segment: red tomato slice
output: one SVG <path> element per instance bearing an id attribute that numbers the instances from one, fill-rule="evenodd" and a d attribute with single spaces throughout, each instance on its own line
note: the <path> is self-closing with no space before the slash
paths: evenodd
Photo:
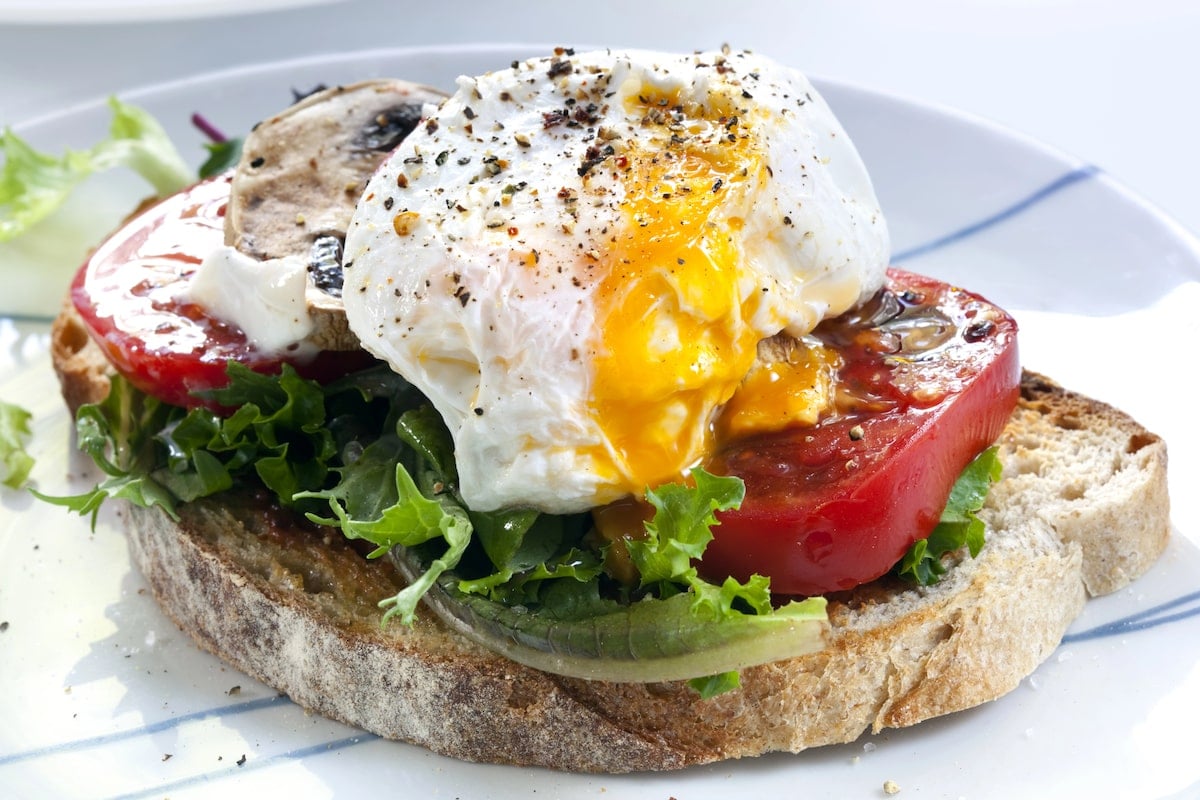
<path id="1" fill-rule="evenodd" d="M 330 378 L 363 365 L 363 356 L 345 353 L 260 352 L 239 328 L 211 317 L 201 306 L 179 301 L 178 294 L 207 253 L 224 244 L 224 213 L 230 190 L 229 174 L 203 181 L 142 211 L 102 244 L 77 273 L 71 288 L 73 301 L 91 334 L 119 373 L 144 392 L 171 404 L 188 407 L 206 404 L 192 393 L 226 386 L 226 363 L 234 359 L 259 372 L 276 373 L 286 361 L 310 378 Z"/>
<path id="2" fill-rule="evenodd" d="M 719 514 L 721 521 L 699 567 L 702 574 L 718 580 L 729 574 L 743 581 L 754 573 L 770 575 L 773 593 L 811 596 L 851 588 L 884 575 L 916 541 L 927 536 L 936 525 L 953 484 L 965 466 L 1000 435 L 1018 398 L 1020 370 L 1016 344 L 1016 323 L 1009 315 L 980 297 L 929 278 L 892 269 L 886 292 L 854 316 L 826 322 L 814 332 L 828 346 L 839 348 L 845 362 L 840 371 L 841 398 L 835 413 L 815 426 L 758 436 L 724 447 L 707 466 L 713 473 L 738 475 L 746 482 L 746 497 L 740 509 Z"/>

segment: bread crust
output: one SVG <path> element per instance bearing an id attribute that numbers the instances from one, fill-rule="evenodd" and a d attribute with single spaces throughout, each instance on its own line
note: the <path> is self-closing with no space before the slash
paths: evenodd
<path id="1" fill-rule="evenodd" d="M 124 508 L 132 555 L 166 614 L 199 645 L 317 713 L 456 758 L 585 772 L 624 772 L 674 769 L 722 760 L 852 741 L 865 732 L 902 727 L 988 702 L 1010 691 L 1050 655 L 1088 596 L 1117 590 L 1147 570 L 1165 547 L 1169 533 L 1165 443 L 1124 413 L 1025 372 L 1021 400 L 999 442 L 1005 471 L 982 514 L 988 526 L 988 542 L 977 559 L 957 555 L 945 580 L 932 587 L 913 587 L 887 579 L 830 598 L 831 638 L 822 652 L 744 670 L 741 689 L 704 701 L 682 683 L 621 684 L 557 677 L 525 667 L 473 645 L 423 614 L 412 629 L 382 625 L 377 600 L 394 594 L 401 581 L 383 561 L 368 563 L 335 533 L 264 512 L 261 498 L 239 496 L 184 504 L 177 522 L 158 509 Z M 108 391 L 102 357 L 90 340 L 76 338 L 70 319 L 55 325 L 53 357 L 69 406 Z"/>
<path id="2" fill-rule="evenodd" d="M 69 292 L 51 326 L 50 352 L 52 364 L 58 378 L 64 401 L 73 416 L 81 405 L 103 401 L 109 392 L 111 367 L 100 348 L 92 339 L 82 318 L 74 306 Z"/>

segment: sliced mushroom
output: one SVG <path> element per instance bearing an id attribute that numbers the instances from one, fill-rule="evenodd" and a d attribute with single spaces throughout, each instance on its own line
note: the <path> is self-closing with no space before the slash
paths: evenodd
<path id="1" fill-rule="evenodd" d="M 418 125 L 425 103 L 440 103 L 445 95 L 431 88 L 399 80 L 381 79 L 321 90 L 306 97 L 284 111 L 258 124 L 244 141 L 242 157 L 235 172 L 225 219 L 225 242 L 257 260 L 299 255 L 309 264 L 308 306 L 315 325 L 309 340 L 323 350 L 357 350 L 359 342 L 346 324 L 341 298 L 341 251 L 346 229 L 367 180 L 392 149 Z"/>

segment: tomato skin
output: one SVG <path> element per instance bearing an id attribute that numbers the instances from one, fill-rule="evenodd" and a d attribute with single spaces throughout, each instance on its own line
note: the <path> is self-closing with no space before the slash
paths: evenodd
<path id="1" fill-rule="evenodd" d="M 849 589 L 884 575 L 916 541 L 927 536 L 937 524 L 952 485 L 968 462 L 999 437 L 1018 398 L 1020 370 L 1016 344 L 1016 322 L 982 298 L 928 278 L 894 270 L 888 272 L 891 291 L 935 301 L 953 324 L 952 336 L 937 348 L 940 356 L 895 367 L 887 352 L 850 346 L 840 379 L 869 401 L 842 411 L 815 426 L 755 437 L 726 446 L 707 466 L 714 473 L 739 475 L 746 482 L 746 498 L 740 509 L 719 514 L 720 523 L 698 568 L 706 577 L 720 579 L 729 574 L 743 581 L 754 573 L 770 575 L 774 593 L 810 596 Z M 833 331 L 831 339 L 847 339 L 849 333 Z"/>
<path id="2" fill-rule="evenodd" d="M 257 350 L 240 329 L 209 316 L 201 306 L 178 301 L 177 296 L 207 253 L 224 244 L 224 213 L 230 190 L 231 172 L 198 183 L 143 210 L 112 235 L 82 265 L 71 285 L 71 299 L 94 339 L 118 372 L 141 390 L 170 404 L 187 407 L 209 404 L 193 394 L 226 386 L 226 364 L 233 359 L 261 373 L 277 373 L 286 361 L 305 376 L 320 379 L 335 377 L 370 361 L 365 354 L 308 352 L 298 348 L 284 354 Z"/>

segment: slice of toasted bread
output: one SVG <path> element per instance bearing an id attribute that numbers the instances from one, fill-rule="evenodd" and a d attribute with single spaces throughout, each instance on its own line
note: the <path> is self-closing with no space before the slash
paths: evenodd
<path id="1" fill-rule="evenodd" d="M 1012 690 L 1052 652 L 1089 595 L 1115 591 L 1145 571 L 1165 547 L 1169 531 L 1165 442 L 1110 406 L 1068 392 L 1038 375 L 1025 374 L 1021 400 L 1000 442 L 1005 472 L 982 513 L 988 525 L 988 541 L 978 559 L 960 556 L 942 583 L 924 589 L 885 579 L 829 599 L 832 637 L 820 653 L 744 670 L 741 689 L 704 701 L 682 683 L 619 684 L 562 678 L 527 668 L 473 645 L 425 615 L 411 628 L 382 625 L 377 600 L 394 594 L 401 581 L 384 561 L 368 562 L 334 531 L 313 527 L 270 509 L 260 497 L 233 495 L 186 504 L 177 523 L 158 510 L 126 509 L 131 552 L 164 611 L 205 649 L 318 713 L 457 758 L 595 772 L 656 770 L 850 741 L 868 730 L 901 727 L 987 702 Z M 108 389 L 101 353 L 73 324 L 68 310 L 55 326 L 53 355 L 68 405 L 100 396 Z"/>

